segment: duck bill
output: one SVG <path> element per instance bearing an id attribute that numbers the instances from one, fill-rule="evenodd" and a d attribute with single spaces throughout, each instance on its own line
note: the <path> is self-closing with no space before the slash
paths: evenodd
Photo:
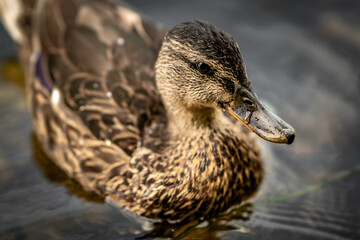
<path id="1" fill-rule="evenodd" d="M 271 142 L 291 144 L 294 140 L 295 136 L 295 132 L 294 128 L 279 117 L 271 111 L 261 102 L 253 91 L 242 88 L 238 88 L 235 93 L 234 100 L 228 104 L 227 104 L 226 108 L 228 112 L 245 125 L 248 129 L 252 131 L 264 139 Z"/>

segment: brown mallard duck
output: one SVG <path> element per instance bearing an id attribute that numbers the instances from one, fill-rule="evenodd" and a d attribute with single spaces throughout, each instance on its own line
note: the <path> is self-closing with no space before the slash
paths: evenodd
<path id="1" fill-rule="evenodd" d="M 177 220 L 192 217 L 208 217 L 219 213 L 249 197 L 257 189 L 263 174 L 258 144 L 251 133 L 240 122 L 261 137 L 269 141 L 289 144 L 293 142 L 295 135 L 294 129 L 266 108 L 258 99 L 251 87 L 237 43 L 231 36 L 209 23 L 198 21 L 181 23 L 167 33 L 160 27 L 151 23 L 124 5 L 110 1 L 84 0 L 0 0 L 0 7 L 4 23 L 19 45 L 21 61 L 25 70 L 27 90 L 27 102 L 32 116 L 35 133 L 48 154 L 69 176 L 77 180 L 87 191 L 92 191 L 121 206 L 146 217 Z"/>

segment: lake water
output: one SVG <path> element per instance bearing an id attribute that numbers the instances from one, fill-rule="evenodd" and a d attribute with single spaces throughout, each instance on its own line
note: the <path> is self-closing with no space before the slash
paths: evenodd
<path id="1" fill-rule="evenodd" d="M 238 42 L 245 60 L 249 77 L 256 92 L 281 116 L 295 127 L 298 136 L 293 144 L 289 146 L 273 144 L 261 141 L 263 151 L 266 175 L 257 195 L 247 203 L 233 210 L 230 214 L 199 223 L 184 223 L 180 224 L 156 223 L 113 208 L 94 195 L 84 192 L 78 184 L 65 176 L 42 152 L 33 135 L 30 118 L 26 108 L 19 69 L 15 61 L 16 47 L 2 27 L 0 31 L 0 55 L 2 74 L 0 78 L 0 239 L 127 239 L 142 238 L 217 239 L 360 239 L 360 137 L 360 84 L 360 1 L 282 1 L 237 1 L 233 0 L 213 1 L 158 1 L 132 0 L 130 5 L 150 19 L 163 24 L 167 28 L 185 20 L 200 19 L 213 23 L 232 35 Z"/>

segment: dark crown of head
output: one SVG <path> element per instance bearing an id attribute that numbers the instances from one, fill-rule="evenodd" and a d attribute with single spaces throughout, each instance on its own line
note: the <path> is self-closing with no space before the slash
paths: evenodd
<path id="1" fill-rule="evenodd" d="M 222 60 L 229 63 L 233 65 L 242 64 L 242 60 L 240 52 L 237 44 L 235 40 L 228 34 L 211 24 L 205 22 L 199 21 L 193 21 L 189 22 L 185 22 L 178 25 L 168 32 L 167 36 L 165 41 L 172 39 L 182 44 L 195 50 L 204 55 L 208 58 L 213 59 Z"/>

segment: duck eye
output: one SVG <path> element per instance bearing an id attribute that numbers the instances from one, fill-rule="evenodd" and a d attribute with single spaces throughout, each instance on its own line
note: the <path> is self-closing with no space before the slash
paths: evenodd
<path id="1" fill-rule="evenodd" d="M 205 63 L 201 62 L 197 63 L 197 68 L 202 74 L 206 74 L 207 73 L 211 71 L 209 70 L 211 70 L 209 65 Z"/>

